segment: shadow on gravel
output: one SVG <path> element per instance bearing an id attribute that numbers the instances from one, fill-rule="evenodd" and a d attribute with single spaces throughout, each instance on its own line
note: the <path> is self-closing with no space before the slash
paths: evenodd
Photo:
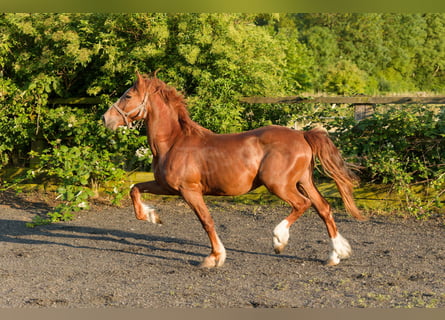
<path id="1" fill-rule="evenodd" d="M 26 199 L 22 196 L 13 191 L 8 190 L 0 192 L 0 204 L 8 206 L 14 209 L 18 209 L 27 211 L 31 214 L 45 214 L 53 209 L 49 205 L 43 202 L 38 200 L 34 201 Z"/>
<path id="2" fill-rule="evenodd" d="M 26 227 L 23 221 L 0 219 L 0 243 L 5 242 L 33 245 L 56 245 L 79 249 L 85 249 L 103 251 L 110 251 L 120 253 L 145 256 L 159 259 L 176 260 L 183 261 L 183 259 L 175 258 L 167 255 L 154 254 L 164 252 L 203 258 L 206 255 L 186 250 L 170 248 L 166 248 L 166 244 L 171 243 L 173 247 L 179 245 L 197 247 L 208 247 L 191 241 L 177 238 L 144 235 L 125 231 L 81 226 L 69 226 L 56 224 L 31 228 Z"/>
<path id="3" fill-rule="evenodd" d="M 187 260 L 190 265 L 199 265 L 210 249 L 208 245 L 188 240 L 175 237 L 155 236 L 112 229 L 56 224 L 31 228 L 26 227 L 24 221 L 0 219 L 0 243 L 13 243 L 31 245 L 55 245 L 84 250 L 107 251 L 126 254 L 143 256 L 162 260 L 181 261 Z M 237 249 L 226 247 L 226 251 L 236 253 L 260 256 L 276 257 L 282 259 L 290 259 L 295 260 L 308 261 L 307 257 L 303 258 L 297 257 L 293 255 L 277 255 L 273 253 L 256 252 L 247 250 Z M 315 259 L 309 259 L 311 261 L 320 263 L 323 260 Z"/>

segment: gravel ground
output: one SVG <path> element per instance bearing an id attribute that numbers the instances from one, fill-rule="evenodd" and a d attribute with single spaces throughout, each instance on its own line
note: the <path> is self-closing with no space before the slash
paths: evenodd
<path id="1" fill-rule="evenodd" d="M 385 307 L 412 307 L 429 308 L 445 307 L 445 249 L 443 217 L 436 217 L 424 222 L 391 217 L 373 216 L 367 222 L 359 222 L 342 212 L 334 214 L 341 234 L 348 239 L 353 249 L 353 256 L 334 267 L 323 266 L 323 261 L 327 258 L 329 247 L 325 226 L 315 213 L 309 211 L 302 216 L 291 229 L 289 245 L 281 255 L 274 254 L 272 243 L 272 230 L 290 211 L 289 207 L 280 204 L 266 205 L 245 205 L 225 199 L 208 203 L 216 224 L 217 230 L 227 250 L 227 260 L 223 267 L 215 269 L 202 269 L 198 265 L 210 251 L 209 241 L 198 220 L 182 200 L 153 200 L 164 224 L 160 226 L 136 220 L 130 203 L 123 208 L 95 205 L 93 209 L 81 213 L 72 221 L 31 228 L 24 225 L 36 215 L 48 211 L 47 205 L 37 197 L 19 196 L 2 193 L 0 197 L 0 307 L 61 307 L 66 308 L 127 307 L 162 308 L 180 307 L 193 308 L 223 308 L 227 307 L 256 308 L 298 307 L 307 308 Z"/>

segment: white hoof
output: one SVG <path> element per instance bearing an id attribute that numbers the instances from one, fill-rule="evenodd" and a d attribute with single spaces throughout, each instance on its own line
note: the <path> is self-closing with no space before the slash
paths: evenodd
<path id="1" fill-rule="evenodd" d="M 348 242 L 345 238 L 342 237 L 340 233 L 337 233 L 337 235 L 335 238 L 331 238 L 331 246 L 332 250 L 326 263 L 327 265 L 331 265 L 331 266 L 339 264 L 341 259 L 344 259 L 349 257 L 352 251 L 350 246 Z"/>
<path id="2" fill-rule="evenodd" d="M 283 220 L 276 226 L 273 232 L 274 235 L 273 240 L 275 253 L 279 254 L 283 251 L 285 246 L 287 245 L 289 237 L 289 224 L 287 220 Z"/>
<path id="3" fill-rule="evenodd" d="M 209 256 L 204 259 L 200 266 L 204 268 L 206 268 L 221 267 L 224 263 L 226 259 L 226 251 L 223 244 L 222 243 L 218 236 L 217 237 L 217 244 L 216 244 L 214 252 L 212 252 Z"/>
<path id="4" fill-rule="evenodd" d="M 143 212 L 145 216 L 145 217 L 143 220 L 156 224 L 162 224 L 162 222 L 159 217 L 154 208 L 147 205 L 143 204 Z"/>
<path id="5" fill-rule="evenodd" d="M 224 263 L 226 258 L 226 254 L 225 251 L 218 255 L 216 255 L 212 254 L 205 258 L 203 262 L 201 263 L 200 267 L 204 268 L 208 268 L 221 267 Z"/>

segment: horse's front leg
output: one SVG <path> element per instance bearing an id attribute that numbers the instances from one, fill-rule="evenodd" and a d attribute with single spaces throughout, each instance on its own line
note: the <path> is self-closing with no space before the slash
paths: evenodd
<path id="1" fill-rule="evenodd" d="M 159 195 L 172 195 L 173 193 L 163 188 L 155 181 L 148 181 L 150 182 L 139 183 L 134 185 L 131 189 L 130 194 L 133 204 L 136 218 L 140 220 L 148 221 L 157 224 L 163 224 L 159 217 L 154 208 L 150 206 L 143 203 L 141 199 L 141 193 L 149 193 Z"/>
<path id="2" fill-rule="evenodd" d="M 209 238 L 211 245 L 212 250 L 210 255 L 206 257 L 202 263 L 201 262 L 201 267 L 210 268 L 223 266 L 226 258 L 226 251 L 223 244 L 219 238 L 216 232 L 213 219 L 204 201 L 202 193 L 198 191 L 185 190 L 181 190 L 181 193 L 184 199 L 196 214 L 200 221 Z"/>

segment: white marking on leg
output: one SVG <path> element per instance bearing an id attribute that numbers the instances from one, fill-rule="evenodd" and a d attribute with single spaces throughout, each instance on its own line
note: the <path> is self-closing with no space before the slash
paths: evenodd
<path id="1" fill-rule="evenodd" d="M 206 257 L 200 266 L 206 268 L 221 267 L 224 263 L 226 259 L 226 251 L 223 244 L 218 235 L 217 236 L 217 246 L 215 249 L 217 255 L 212 254 Z"/>
<path id="2" fill-rule="evenodd" d="M 146 218 L 145 220 L 155 224 L 162 224 L 162 223 L 159 217 L 154 208 L 148 205 L 144 204 L 143 205 L 143 211 Z"/>
<path id="3" fill-rule="evenodd" d="M 283 220 L 276 226 L 273 232 L 274 235 L 273 240 L 274 245 L 274 249 L 276 253 L 281 253 L 286 245 L 287 245 L 289 237 L 289 224 L 287 220 Z"/>
<path id="4" fill-rule="evenodd" d="M 219 237 L 218 235 L 217 237 L 219 252 L 218 260 L 216 262 L 216 267 L 219 267 L 223 265 L 226 259 L 226 251 L 224 246 L 222 242 Z"/>
<path id="5" fill-rule="evenodd" d="M 329 256 L 327 264 L 330 265 L 337 265 L 340 261 L 340 259 L 344 259 L 349 257 L 352 251 L 350 246 L 348 242 L 345 238 L 342 237 L 340 233 L 337 233 L 336 237 L 330 239 L 330 243 L 332 250 Z"/>

